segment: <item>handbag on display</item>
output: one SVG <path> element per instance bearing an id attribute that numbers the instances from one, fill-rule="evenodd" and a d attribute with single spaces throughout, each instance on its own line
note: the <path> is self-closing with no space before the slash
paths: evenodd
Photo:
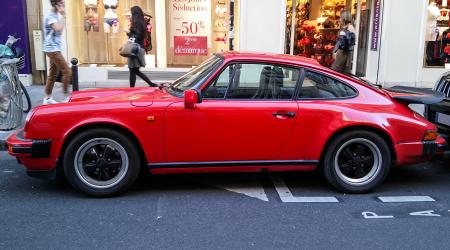
<path id="1" fill-rule="evenodd" d="M 138 56 L 140 48 L 140 45 L 135 42 L 135 38 L 132 37 L 128 39 L 128 40 L 119 50 L 120 55 L 123 57 L 134 57 Z"/>

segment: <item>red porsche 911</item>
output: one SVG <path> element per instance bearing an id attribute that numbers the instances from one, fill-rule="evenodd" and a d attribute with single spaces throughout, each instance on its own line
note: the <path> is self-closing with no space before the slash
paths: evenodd
<path id="1" fill-rule="evenodd" d="M 25 125 L 7 139 L 8 152 L 24 165 L 31 176 L 53 178 L 62 174 L 78 190 L 88 195 L 100 197 L 115 195 L 129 189 L 143 168 L 154 174 L 208 172 L 307 171 L 320 169 L 328 181 L 341 191 L 353 193 L 368 192 L 381 184 L 388 174 L 391 167 L 425 161 L 432 155 L 440 152 L 446 143 L 437 133 L 436 126 L 408 108 L 408 104 L 434 102 L 439 96 L 400 89 L 388 91 L 353 77 L 341 74 L 324 67 L 312 60 L 294 56 L 232 52 L 215 55 L 170 85 L 163 85 L 157 88 L 107 89 L 74 92 L 69 102 L 36 107 L 28 116 Z"/>

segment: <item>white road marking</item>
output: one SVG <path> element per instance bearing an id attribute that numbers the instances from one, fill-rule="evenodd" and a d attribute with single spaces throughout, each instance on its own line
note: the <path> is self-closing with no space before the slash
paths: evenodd
<path id="1" fill-rule="evenodd" d="M 6 173 L 14 173 L 14 171 L 8 170 L 6 170 L 2 172 Z"/>
<path id="2" fill-rule="evenodd" d="M 260 187 L 256 186 L 254 187 L 248 186 L 246 187 L 241 185 L 237 186 L 225 186 L 213 185 L 227 190 L 233 192 L 245 195 L 254 198 L 264 201 L 268 201 L 268 198 L 262 186 Z"/>
<path id="3" fill-rule="evenodd" d="M 381 196 L 377 198 L 384 203 L 391 203 L 410 202 L 434 202 L 435 200 L 429 196 Z"/>
<path id="4" fill-rule="evenodd" d="M 366 219 L 387 219 L 394 218 L 394 216 L 390 215 L 379 215 L 373 212 L 371 212 L 365 211 L 367 212 L 362 212 L 363 217 Z"/>
<path id="5" fill-rule="evenodd" d="M 235 181 L 230 182 L 229 180 L 224 180 L 221 178 L 211 178 L 207 180 L 200 180 L 205 184 L 232 192 L 244 195 L 249 197 L 258 199 L 264 201 L 269 201 L 264 189 L 261 183 L 256 179 L 246 179 L 239 182 Z"/>
<path id="6" fill-rule="evenodd" d="M 284 181 L 279 175 L 275 174 L 274 173 L 271 177 L 276 190 L 278 193 L 282 202 L 289 203 L 335 203 L 340 202 L 334 197 L 297 197 L 293 196 L 290 190 L 287 186 Z"/>
<path id="7" fill-rule="evenodd" d="M 434 217 L 438 217 L 442 216 L 438 214 L 434 214 L 434 210 L 426 210 L 428 211 L 423 211 L 410 213 L 410 215 L 415 216 L 421 216 Z"/>

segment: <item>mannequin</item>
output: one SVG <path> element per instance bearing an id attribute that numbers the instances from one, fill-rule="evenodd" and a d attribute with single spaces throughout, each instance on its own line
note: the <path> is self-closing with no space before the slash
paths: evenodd
<path id="1" fill-rule="evenodd" d="M 119 0 L 103 0 L 104 8 L 105 8 L 104 23 L 104 29 L 105 33 L 110 33 L 112 29 L 112 33 L 118 33 L 120 28 L 119 23 L 117 12 L 118 4 L 119 4 Z"/>
<path id="2" fill-rule="evenodd" d="M 131 13 L 129 9 L 125 9 L 124 12 L 125 12 L 124 17 L 125 21 L 123 25 L 123 29 L 125 33 L 129 33 L 131 24 Z"/>
<path id="3" fill-rule="evenodd" d="M 440 16 L 440 11 L 435 2 L 432 2 L 428 7 L 428 15 L 427 24 L 426 41 L 435 41 L 438 35 L 439 35 L 439 31 L 437 28 L 437 21 Z"/>
<path id="4" fill-rule="evenodd" d="M 150 52 L 153 48 L 152 42 L 151 35 L 153 28 L 152 24 L 151 23 L 152 16 L 144 13 L 144 19 L 147 26 L 146 27 L 146 32 L 147 30 L 146 36 L 144 40 L 144 48 L 146 52 L 146 53 Z"/>
<path id="5" fill-rule="evenodd" d="M 98 11 L 97 12 L 98 6 L 98 0 L 84 0 L 85 11 L 84 24 L 84 29 L 86 32 L 90 32 L 91 30 L 95 32 L 99 32 Z"/>

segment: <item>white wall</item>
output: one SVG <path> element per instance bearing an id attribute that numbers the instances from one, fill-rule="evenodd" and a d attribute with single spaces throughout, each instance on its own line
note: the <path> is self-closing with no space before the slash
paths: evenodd
<path id="1" fill-rule="evenodd" d="M 431 87 L 437 79 L 446 69 L 432 69 L 423 67 L 425 40 L 425 35 L 428 0 L 384 0 L 383 27 L 380 55 L 379 83 L 389 86 L 399 84 L 420 87 Z"/>
<path id="2" fill-rule="evenodd" d="M 286 0 L 243 0 L 239 2 L 239 12 L 241 13 L 239 19 L 239 50 L 242 51 L 265 52 L 280 53 L 284 53 L 285 28 L 286 18 Z"/>

